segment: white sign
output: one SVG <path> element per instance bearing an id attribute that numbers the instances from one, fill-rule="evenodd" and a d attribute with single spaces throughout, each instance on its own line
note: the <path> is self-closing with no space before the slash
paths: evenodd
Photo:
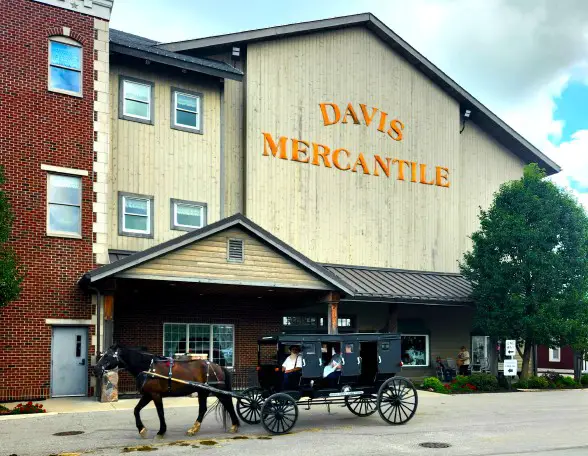
<path id="1" fill-rule="evenodd" d="M 516 350 L 516 341 L 514 340 L 506 340 L 505 347 L 505 352 L 506 356 L 515 356 Z"/>
<path id="2" fill-rule="evenodd" d="M 505 377 L 506 376 L 516 376 L 517 374 L 517 360 L 512 359 L 510 360 L 505 360 L 504 362 L 504 366 L 503 368 Z"/>

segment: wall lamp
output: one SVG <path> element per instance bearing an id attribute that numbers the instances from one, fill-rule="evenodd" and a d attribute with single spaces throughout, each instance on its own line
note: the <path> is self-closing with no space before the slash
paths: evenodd
<path id="1" fill-rule="evenodd" d="M 460 135 L 462 133 L 465 127 L 465 125 L 471 114 L 471 110 L 470 109 L 466 109 L 463 115 L 462 123 L 462 127 L 460 131 Z"/>

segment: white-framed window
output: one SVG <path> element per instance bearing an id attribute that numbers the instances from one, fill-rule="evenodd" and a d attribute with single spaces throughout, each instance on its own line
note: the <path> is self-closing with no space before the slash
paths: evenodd
<path id="1" fill-rule="evenodd" d="M 401 334 L 401 359 L 405 367 L 425 367 L 429 366 L 429 336 L 424 334 Z"/>
<path id="2" fill-rule="evenodd" d="M 207 355 L 209 360 L 218 364 L 230 367 L 234 367 L 234 326 L 229 324 L 208 324 L 176 323 L 164 323 L 163 352 L 163 356 L 173 356 L 177 354 L 203 354 Z"/>
<path id="3" fill-rule="evenodd" d="M 57 236 L 81 238 L 81 205 L 82 183 L 80 177 L 61 174 L 57 174 L 49 173 L 47 184 L 47 234 Z"/>
<path id="4" fill-rule="evenodd" d="M 149 196 L 119 192 L 119 235 L 133 236 L 138 237 L 153 237 L 153 197 Z"/>
<path id="5" fill-rule="evenodd" d="M 172 95 L 171 100 L 172 104 L 171 109 L 171 128 L 197 133 L 202 133 L 202 103 L 203 95 L 200 93 L 172 87 L 171 91 Z"/>
<path id="6" fill-rule="evenodd" d="M 119 85 L 119 117 L 126 120 L 130 120 L 149 124 L 153 124 L 154 111 L 153 98 L 154 86 L 153 82 L 147 81 L 121 75 Z"/>
<path id="7" fill-rule="evenodd" d="M 82 77 L 83 69 L 82 48 L 80 43 L 66 37 L 57 36 L 49 38 L 49 62 L 48 87 L 50 91 L 62 93 L 82 97 Z"/>
<path id="8" fill-rule="evenodd" d="M 556 347 L 554 348 L 549 348 L 549 362 L 560 362 L 561 360 L 561 349 L 560 347 Z"/>
<path id="9" fill-rule="evenodd" d="M 194 229 L 198 229 L 206 226 L 207 206 L 205 203 L 194 202 L 175 199 L 171 199 L 170 203 L 171 209 L 171 229 L 174 230 L 190 231 Z"/>

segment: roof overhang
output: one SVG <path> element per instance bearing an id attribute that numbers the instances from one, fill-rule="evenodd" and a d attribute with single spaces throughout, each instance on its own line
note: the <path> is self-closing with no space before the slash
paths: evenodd
<path id="1" fill-rule="evenodd" d="M 459 85 L 401 38 L 371 13 L 360 14 L 321 20 L 280 26 L 223 35 L 157 45 L 156 47 L 175 52 L 206 50 L 212 53 L 237 45 L 284 38 L 299 35 L 357 26 L 365 26 L 379 37 L 410 63 L 423 73 L 449 95 L 459 102 L 463 110 L 468 109 L 472 111 L 471 119 L 498 142 L 527 163 L 534 162 L 546 170 L 547 175 L 552 175 L 561 171 L 561 167 L 530 143 Z"/>
<path id="2" fill-rule="evenodd" d="M 239 81 L 242 81 L 244 75 L 235 73 L 233 72 L 225 71 L 194 63 L 180 60 L 155 53 L 143 50 L 125 46 L 110 42 L 110 52 L 118 54 L 150 61 L 177 68 L 184 70 L 191 71 L 212 76 Z"/>

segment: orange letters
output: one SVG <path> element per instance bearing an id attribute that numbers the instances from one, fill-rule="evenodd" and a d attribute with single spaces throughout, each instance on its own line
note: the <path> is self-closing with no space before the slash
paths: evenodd
<path id="1" fill-rule="evenodd" d="M 305 141 L 294 139 L 292 139 L 292 161 L 296 161 L 304 163 L 308 163 L 310 159 L 308 156 L 306 159 L 299 159 L 299 153 L 302 153 L 305 157 L 308 151 L 309 144 Z M 302 144 L 306 147 L 304 149 L 300 149 L 300 144 Z"/>
<path id="2" fill-rule="evenodd" d="M 344 168 L 340 166 L 339 161 L 339 154 L 340 152 L 344 152 L 349 158 L 350 154 L 346 149 L 341 148 L 336 150 L 333 153 L 333 163 L 335 167 L 341 170 L 347 170 L 351 169 L 349 164 Z"/>

